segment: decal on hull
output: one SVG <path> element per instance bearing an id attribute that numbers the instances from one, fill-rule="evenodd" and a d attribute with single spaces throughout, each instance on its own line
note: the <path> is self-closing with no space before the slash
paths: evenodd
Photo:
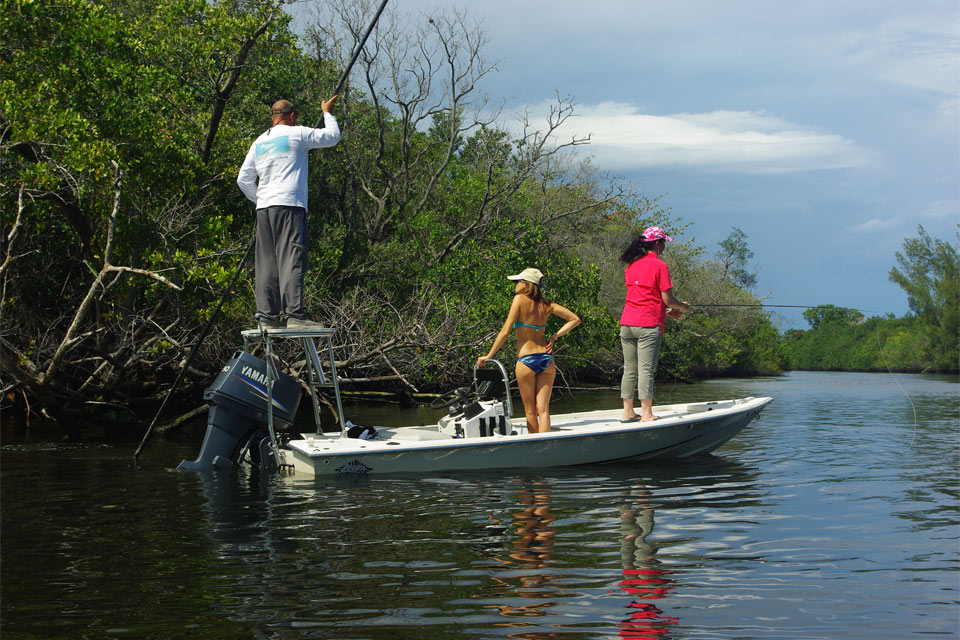
<path id="1" fill-rule="evenodd" d="M 342 466 L 337 468 L 336 471 L 339 474 L 366 474 L 373 469 L 356 459 L 347 463 Z"/>

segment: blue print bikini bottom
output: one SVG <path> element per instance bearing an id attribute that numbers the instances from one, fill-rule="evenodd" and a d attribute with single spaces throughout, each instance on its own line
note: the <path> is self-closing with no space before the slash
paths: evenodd
<path id="1" fill-rule="evenodd" d="M 538 374 L 546 370 L 553 361 L 554 357 L 552 354 L 544 353 L 535 353 L 519 357 L 516 361 L 525 365 L 535 373 Z"/>

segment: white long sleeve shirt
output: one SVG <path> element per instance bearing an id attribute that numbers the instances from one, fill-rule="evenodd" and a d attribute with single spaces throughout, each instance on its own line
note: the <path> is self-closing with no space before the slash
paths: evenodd
<path id="1" fill-rule="evenodd" d="M 336 118 L 332 114 L 324 112 L 324 128 L 318 129 L 302 126 L 276 125 L 261 134 L 251 146 L 239 171 L 237 182 L 244 195 L 254 203 L 258 209 L 274 206 L 297 206 L 307 209 L 308 152 L 312 149 L 335 146 L 342 139 Z"/>

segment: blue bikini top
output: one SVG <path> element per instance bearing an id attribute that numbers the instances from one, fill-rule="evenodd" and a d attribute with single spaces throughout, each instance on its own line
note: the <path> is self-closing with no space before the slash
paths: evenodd
<path id="1" fill-rule="evenodd" d="M 519 321 L 515 321 L 513 325 L 514 329 L 521 326 L 531 328 L 538 332 L 544 329 L 548 325 L 533 325 L 529 324 Z"/>

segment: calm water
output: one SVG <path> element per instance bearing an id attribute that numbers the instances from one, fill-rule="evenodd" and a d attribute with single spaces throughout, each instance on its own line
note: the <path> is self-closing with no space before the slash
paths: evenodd
<path id="1" fill-rule="evenodd" d="M 960 635 L 958 473 L 960 406 L 956 377 L 795 372 L 780 378 L 660 386 L 658 403 L 770 394 L 777 400 L 733 442 L 704 459 L 547 471 L 321 481 L 179 473 L 168 469 L 199 451 L 200 433 L 179 443 L 152 441 L 136 469 L 130 462 L 137 444 L 56 444 L 35 433 L 24 441 L 6 433 L 2 445 L 2 558 L 0 582 L 0 632 L 3 638 L 318 638 L 330 639 L 447 638 L 593 639 L 612 638 L 956 638 Z M 349 417 L 362 424 L 419 420 L 418 412 L 348 407 Z M 554 412 L 589 406 L 617 406 L 616 394 L 556 398 Z"/>

